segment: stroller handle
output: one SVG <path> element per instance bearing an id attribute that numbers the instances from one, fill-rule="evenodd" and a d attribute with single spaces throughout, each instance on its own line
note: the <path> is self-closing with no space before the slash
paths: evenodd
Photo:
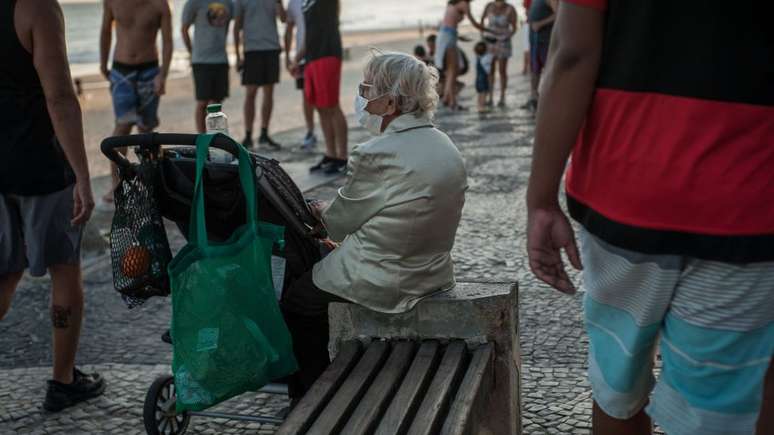
<path id="1" fill-rule="evenodd" d="M 102 153 L 110 160 L 116 164 L 119 168 L 124 169 L 131 168 L 131 163 L 116 149 L 132 146 L 139 146 L 145 148 L 156 148 L 162 145 L 182 145 L 195 146 L 198 135 L 194 134 L 177 134 L 155 133 L 141 134 L 109 137 L 103 140 L 100 147 Z M 211 146 L 228 152 L 238 159 L 239 150 L 235 141 L 226 135 L 218 134 L 211 143 Z"/>

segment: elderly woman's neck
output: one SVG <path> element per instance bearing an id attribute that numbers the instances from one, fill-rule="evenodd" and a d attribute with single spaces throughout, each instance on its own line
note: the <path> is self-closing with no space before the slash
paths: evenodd
<path id="1" fill-rule="evenodd" d="M 381 131 L 384 132 L 392 121 L 404 114 L 400 111 L 396 111 L 396 112 L 390 115 L 387 115 L 383 116 L 383 123 L 382 121 Z"/>

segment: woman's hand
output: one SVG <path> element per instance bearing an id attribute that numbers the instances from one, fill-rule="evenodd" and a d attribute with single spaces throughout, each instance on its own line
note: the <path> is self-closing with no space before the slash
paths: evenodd
<path id="1" fill-rule="evenodd" d="M 323 210 L 327 207 L 327 203 L 324 201 L 316 200 L 312 200 L 308 202 L 309 208 L 312 214 L 317 220 L 322 221 L 322 214 Z"/>

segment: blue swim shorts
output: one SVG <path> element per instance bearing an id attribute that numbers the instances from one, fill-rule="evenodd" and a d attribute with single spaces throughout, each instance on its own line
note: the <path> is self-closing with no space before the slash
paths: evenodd
<path id="1" fill-rule="evenodd" d="M 753 435 L 762 403 L 764 378 L 774 353 L 774 263 L 731 264 L 670 255 L 647 255 L 617 248 L 582 230 L 580 235 L 582 249 L 585 322 L 589 337 L 589 376 L 595 400 L 604 412 L 615 418 L 626 419 L 638 413 L 649 401 L 646 411 L 668 435 Z M 654 375 L 657 352 L 661 358 L 661 369 L 657 381 Z"/>
<path id="2" fill-rule="evenodd" d="M 150 131 L 159 125 L 158 110 L 160 99 L 154 88 L 154 81 L 160 72 L 158 62 L 152 62 L 136 65 L 130 65 L 114 62 L 113 67 L 110 72 L 110 81 L 114 112 L 117 124 L 126 125 L 137 125 L 141 130 Z"/>

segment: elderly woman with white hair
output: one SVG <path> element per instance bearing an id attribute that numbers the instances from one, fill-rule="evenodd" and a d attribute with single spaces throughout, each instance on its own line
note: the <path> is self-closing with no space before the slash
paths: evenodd
<path id="1" fill-rule="evenodd" d="M 451 253 L 464 202 L 467 179 L 462 157 L 448 136 L 433 126 L 431 120 L 438 101 L 436 71 L 408 54 L 389 53 L 375 55 L 367 65 L 354 103 L 360 124 L 376 137 L 354 148 L 349 158 L 349 177 L 330 205 L 317 207 L 330 236 L 341 244 L 292 285 L 283 296 L 281 306 L 294 341 L 294 348 L 300 368 L 289 384 L 291 398 L 298 399 L 328 366 L 328 304 L 332 302 L 352 302 L 383 313 L 401 313 L 411 310 L 422 298 L 454 288 L 455 282 Z"/>

